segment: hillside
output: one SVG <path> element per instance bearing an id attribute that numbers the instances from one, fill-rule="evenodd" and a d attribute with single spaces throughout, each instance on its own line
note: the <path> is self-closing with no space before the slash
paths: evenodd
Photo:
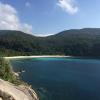
<path id="1" fill-rule="evenodd" d="M 11 55 L 11 53 L 15 55 L 22 55 L 20 54 L 25 55 L 23 54 L 30 52 L 28 53 L 33 52 L 35 53 L 36 50 L 37 52 L 38 44 L 38 38 L 34 36 L 27 34 L 24 33 L 19 31 L 13 31 L 5 30 L 7 31 L 3 30 L 4 31 L 0 31 L 0 47 L 1 55 L 2 53 L 6 55 L 6 54 Z M 10 54 L 8 53 L 11 52 Z"/>
<path id="2" fill-rule="evenodd" d="M 46 37 L 38 37 L 31 35 L 18 31 L 1 30 L 0 33 L 0 54 L 3 55 L 7 56 L 16 55 L 33 55 L 50 54 L 62 54 L 66 55 L 83 56 L 100 56 L 100 29 L 98 28 L 85 28 L 83 29 L 76 29 L 68 30 L 61 32 L 57 34 Z"/>

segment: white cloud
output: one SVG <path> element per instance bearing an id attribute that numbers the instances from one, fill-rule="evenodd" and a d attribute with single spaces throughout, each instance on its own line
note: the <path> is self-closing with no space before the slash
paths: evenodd
<path id="1" fill-rule="evenodd" d="M 30 2 L 26 2 L 25 5 L 26 7 L 30 7 L 31 6 Z"/>
<path id="2" fill-rule="evenodd" d="M 65 11 L 70 14 L 74 14 L 78 12 L 79 9 L 77 5 L 76 4 L 75 0 L 58 0 L 58 1 L 57 5 Z"/>
<path id="3" fill-rule="evenodd" d="M 32 33 L 32 26 L 26 23 L 24 23 L 22 29 L 23 31 L 24 29 L 24 32 L 28 33 Z"/>
<path id="4" fill-rule="evenodd" d="M 0 2 L 0 30 L 17 30 L 22 31 L 28 33 L 32 33 L 32 26 L 26 23 L 24 24 L 23 22 L 22 24 L 18 16 L 18 13 L 15 8 L 8 4 L 4 4 Z"/>

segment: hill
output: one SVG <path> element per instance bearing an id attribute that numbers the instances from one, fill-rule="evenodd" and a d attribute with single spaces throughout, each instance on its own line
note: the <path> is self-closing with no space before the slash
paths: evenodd
<path id="1" fill-rule="evenodd" d="M 62 54 L 66 55 L 81 56 L 100 56 L 100 29 L 98 28 L 85 28 L 83 29 L 78 29 L 66 30 L 54 35 L 49 36 L 45 37 L 38 37 L 28 34 L 18 31 L 1 30 L 0 33 L 0 51 L 1 55 L 9 56 L 14 55 L 33 55 L 50 54 Z"/>

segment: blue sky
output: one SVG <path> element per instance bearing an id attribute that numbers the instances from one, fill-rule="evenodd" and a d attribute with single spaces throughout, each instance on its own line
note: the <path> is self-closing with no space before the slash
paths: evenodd
<path id="1" fill-rule="evenodd" d="M 89 28 L 91 27 L 96 28 L 100 28 L 100 22 L 99 17 L 100 19 L 100 0 L 0 0 L 0 29 L 20 30 L 22 31 L 36 35 L 41 35 L 41 36 L 50 34 L 54 34 L 64 30 L 71 29 Z"/>

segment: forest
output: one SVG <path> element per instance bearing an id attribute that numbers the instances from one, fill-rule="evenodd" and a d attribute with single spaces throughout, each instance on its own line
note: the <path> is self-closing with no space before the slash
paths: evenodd
<path id="1" fill-rule="evenodd" d="M 0 55 L 3 56 L 8 56 L 25 55 L 63 55 L 80 56 L 88 56 L 99 57 L 100 55 L 100 29 L 98 28 L 85 28 L 83 29 L 77 29 L 67 30 L 57 33 L 57 34 L 45 37 L 38 37 L 30 34 L 24 33 L 20 31 L 0 30 Z"/>

